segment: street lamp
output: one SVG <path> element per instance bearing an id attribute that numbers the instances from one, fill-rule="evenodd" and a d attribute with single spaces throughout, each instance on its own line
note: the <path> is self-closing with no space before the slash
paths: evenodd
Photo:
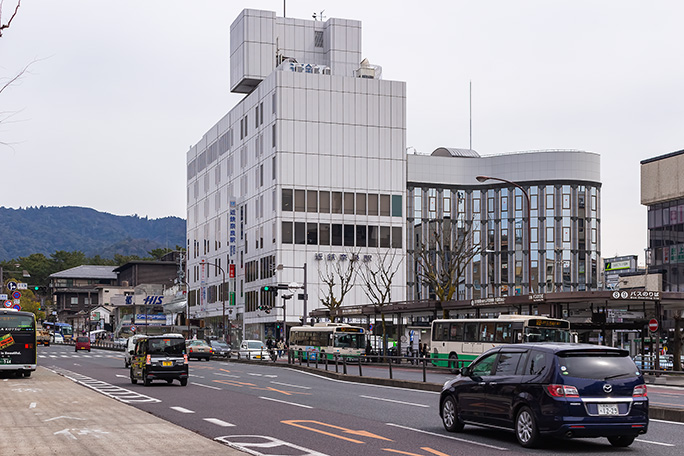
<path id="1" fill-rule="evenodd" d="M 6 270 L 5 271 L 1 265 L 0 268 L 0 287 L 4 288 L 5 285 L 4 280 L 4 273 L 6 272 L 12 274 L 22 274 L 22 276 L 26 278 L 30 278 L 31 277 L 28 271 L 24 269 L 20 271 Z M 20 265 L 16 263 L 15 267 L 20 267 Z"/>
<path id="2" fill-rule="evenodd" d="M 477 182 L 483 183 L 489 180 L 494 180 L 509 184 L 521 190 L 526 200 L 526 210 L 528 222 L 527 223 L 527 238 L 528 256 L 527 260 L 528 270 L 528 294 L 533 294 L 531 260 L 532 253 L 531 242 L 531 207 L 529 194 L 523 187 L 516 183 L 506 179 L 495 177 L 481 175 L 476 177 Z"/>
<path id="3" fill-rule="evenodd" d="M 308 299 L 307 286 L 307 262 L 302 266 L 284 266 L 283 264 L 279 264 L 276 266 L 276 270 L 282 270 L 286 268 L 293 269 L 303 269 L 304 274 L 304 278 L 302 287 L 304 296 L 303 303 L 303 323 L 306 324 L 307 316 L 307 303 Z M 293 284 L 290 284 L 290 288 L 292 288 Z"/>
<path id="4" fill-rule="evenodd" d="M 220 288 L 220 291 L 222 303 L 222 313 L 223 335 L 224 341 L 228 342 L 226 335 L 226 323 L 225 300 L 225 286 L 226 284 L 225 271 L 222 267 L 217 265 L 213 263 L 203 262 L 202 264 L 213 266 L 219 270 L 222 273 L 223 281 Z"/>

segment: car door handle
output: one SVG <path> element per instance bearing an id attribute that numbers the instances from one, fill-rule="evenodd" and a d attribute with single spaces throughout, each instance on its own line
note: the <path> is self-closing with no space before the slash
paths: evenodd
<path id="1" fill-rule="evenodd" d="M 485 386 L 486 384 L 486 382 L 479 382 L 478 385 L 481 386 Z"/>
<path id="2" fill-rule="evenodd" d="M 491 382 L 488 384 L 493 386 L 499 384 L 496 382 Z"/>

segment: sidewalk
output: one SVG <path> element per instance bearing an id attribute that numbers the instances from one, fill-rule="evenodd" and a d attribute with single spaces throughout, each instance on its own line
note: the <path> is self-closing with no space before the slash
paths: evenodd
<path id="1" fill-rule="evenodd" d="M 648 384 L 677 387 L 684 387 L 684 375 L 662 374 L 657 376 L 650 374 L 644 374 L 644 378 L 647 384 Z"/>
<path id="2" fill-rule="evenodd" d="M 218 443 L 138 409 L 103 395 L 48 370 L 40 366 L 29 378 L 19 378 L 5 374 L 0 377 L 0 395 L 2 399 L 0 456 L 38 456 L 59 454 L 72 456 L 153 455 L 165 456 L 171 454 L 244 456 L 244 453 Z"/>

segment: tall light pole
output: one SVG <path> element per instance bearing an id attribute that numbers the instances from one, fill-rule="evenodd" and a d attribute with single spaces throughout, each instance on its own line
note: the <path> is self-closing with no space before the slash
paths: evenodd
<path id="1" fill-rule="evenodd" d="M 223 334 L 223 338 L 227 343 L 226 332 L 226 323 L 225 300 L 225 284 L 226 286 L 225 270 L 220 266 L 213 263 L 205 262 L 201 264 L 213 266 L 217 269 L 222 273 L 223 281 L 220 287 L 220 291 L 222 303 L 222 316 Z"/>
<path id="2" fill-rule="evenodd" d="M 527 260 L 528 272 L 528 294 L 533 294 L 531 260 L 532 253 L 531 242 L 531 207 L 529 194 L 523 187 L 516 183 L 506 179 L 488 176 L 480 176 L 482 175 L 476 177 L 477 182 L 483 183 L 489 180 L 493 180 L 509 184 L 521 190 L 526 200 L 526 210 L 528 222 L 527 223 L 527 238 L 528 256 Z"/>
<path id="3" fill-rule="evenodd" d="M 307 285 L 307 262 L 302 266 L 284 266 L 283 264 L 279 264 L 276 266 L 276 270 L 281 270 L 286 268 L 293 269 L 303 269 L 304 274 L 304 278 L 302 287 L 304 296 L 303 303 L 303 324 L 306 324 L 307 316 L 307 304 L 308 300 Z"/>

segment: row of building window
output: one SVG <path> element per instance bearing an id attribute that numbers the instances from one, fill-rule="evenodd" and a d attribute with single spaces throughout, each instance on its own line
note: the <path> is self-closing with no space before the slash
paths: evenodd
<path id="1" fill-rule="evenodd" d="M 363 247 L 402 248 L 402 227 L 378 226 L 300 222 L 292 222 L 282 221 L 282 244 L 288 244 L 334 246 Z"/>
<path id="2" fill-rule="evenodd" d="M 402 217 L 402 195 L 393 195 L 383 194 L 309 190 L 297 189 L 282 189 L 282 210 L 286 211 L 358 215 Z"/>

